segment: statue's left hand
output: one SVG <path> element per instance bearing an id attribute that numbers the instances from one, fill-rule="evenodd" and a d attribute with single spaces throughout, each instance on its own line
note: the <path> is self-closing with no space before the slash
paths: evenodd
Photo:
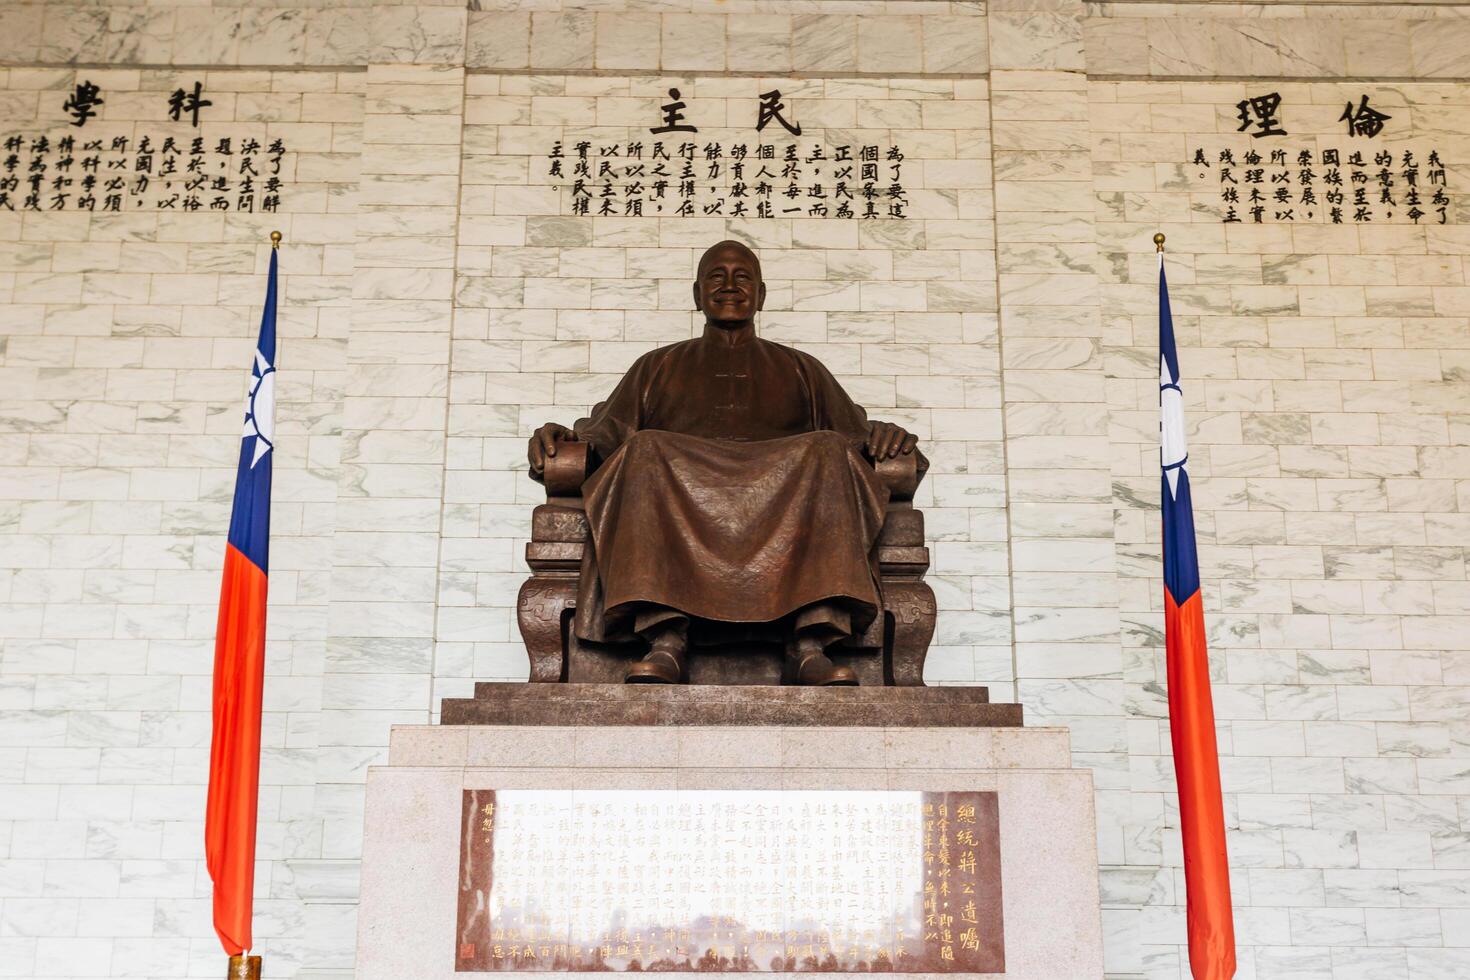
<path id="1" fill-rule="evenodd" d="M 900 454 L 910 454 L 915 450 L 918 438 L 901 427 L 892 423 L 877 421 L 871 423 L 865 448 L 874 461 L 893 458 Z"/>

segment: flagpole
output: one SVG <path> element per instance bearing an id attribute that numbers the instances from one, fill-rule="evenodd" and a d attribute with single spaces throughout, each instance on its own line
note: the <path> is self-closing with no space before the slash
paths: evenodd
<path id="1" fill-rule="evenodd" d="M 1189 480 L 1181 379 L 1164 270 L 1164 233 L 1153 235 L 1159 261 L 1159 316 L 1162 545 L 1168 716 L 1176 780 L 1186 897 L 1186 921 L 1190 970 L 1194 980 L 1230 980 L 1236 972 L 1234 928 L 1214 714 Z"/>
<path id="2" fill-rule="evenodd" d="M 226 542 L 215 647 L 209 779 L 205 823 L 205 857 L 212 884 L 214 927 L 229 957 L 226 980 L 261 980 L 262 956 L 251 954 L 255 863 L 264 675 L 271 480 L 274 443 L 274 396 L 276 345 L 277 254 L 283 235 L 277 230 L 269 234 L 272 248 L 260 329 L 251 368 L 251 387 L 246 402 L 233 505 Z"/>
<path id="3" fill-rule="evenodd" d="M 262 957 L 258 955 L 250 955 L 246 953 L 229 956 L 227 980 L 261 980 L 262 974 Z M 275 230 L 270 233 L 272 252 L 278 251 L 283 238 L 282 232 Z"/>

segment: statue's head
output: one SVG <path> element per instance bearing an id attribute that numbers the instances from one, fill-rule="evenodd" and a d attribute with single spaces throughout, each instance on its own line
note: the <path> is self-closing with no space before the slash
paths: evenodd
<path id="1" fill-rule="evenodd" d="M 694 301 L 697 309 L 704 312 L 708 321 L 718 326 L 733 328 L 749 324 L 763 306 L 766 295 L 759 260 L 753 251 L 742 243 L 727 239 L 711 247 L 701 257 L 693 287 Z"/>

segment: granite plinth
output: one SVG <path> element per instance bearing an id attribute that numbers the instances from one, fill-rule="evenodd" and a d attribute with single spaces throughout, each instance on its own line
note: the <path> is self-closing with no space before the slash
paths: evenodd
<path id="1" fill-rule="evenodd" d="M 394 727 L 388 765 L 369 768 L 356 969 L 358 980 L 453 980 L 478 973 L 455 969 L 469 954 L 458 932 L 463 836 L 480 825 L 465 820 L 465 791 L 885 791 L 995 794 L 1004 937 L 1004 972 L 959 974 L 1001 980 L 1079 980 L 1103 977 L 1102 936 L 1091 772 L 1073 768 L 1067 732 L 1058 728 L 893 726 L 690 726 L 639 724 L 616 727 L 588 724 L 583 717 L 558 725 L 451 725 Z M 663 974 L 671 980 L 711 978 L 710 972 L 677 970 Z M 886 974 L 896 980 L 937 980 L 957 974 Z M 569 980 L 583 973 L 549 972 L 537 976 Z"/>
<path id="2" fill-rule="evenodd" d="M 1023 710 L 1019 704 L 991 704 L 985 687 L 837 687 L 574 684 L 477 683 L 473 699 L 444 699 L 440 712 L 443 725 L 612 726 L 645 725 L 674 726 L 975 727 L 1021 727 Z"/>

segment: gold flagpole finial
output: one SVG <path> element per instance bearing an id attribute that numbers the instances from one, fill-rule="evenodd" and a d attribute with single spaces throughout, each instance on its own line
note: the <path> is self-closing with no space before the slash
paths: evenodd
<path id="1" fill-rule="evenodd" d="M 279 249 L 283 236 L 280 231 L 273 231 L 269 234 L 273 249 Z"/>
<path id="2" fill-rule="evenodd" d="M 1165 235 L 1162 232 L 1154 234 L 1153 241 L 1156 246 L 1156 250 L 1161 253 L 1164 252 Z"/>

